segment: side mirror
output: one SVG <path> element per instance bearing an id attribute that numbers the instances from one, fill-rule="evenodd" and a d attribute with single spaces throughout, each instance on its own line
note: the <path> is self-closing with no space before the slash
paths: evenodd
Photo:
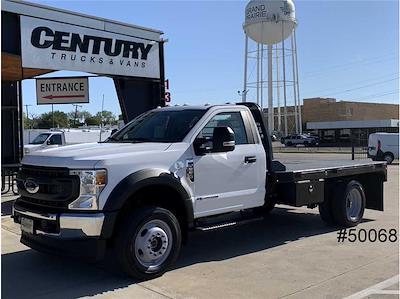
<path id="1" fill-rule="evenodd" d="M 47 145 L 51 145 L 51 141 L 49 140 L 47 140 L 46 143 Z"/>
<path id="2" fill-rule="evenodd" d="M 229 127 L 215 127 L 213 131 L 213 136 L 212 143 L 213 145 L 212 152 L 226 152 L 233 151 L 235 147 L 235 135 L 233 130 Z"/>
<path id="3" fill-rule="evenodd" d="M 197 137 L 199 138 L 196 138 L 193 144 L 194 150 L 196 155 L 199 156 L 205 155 L 207 153 L 211 152 L 212 147 L 212 143 L 209 139 L 201 137 Z"/>

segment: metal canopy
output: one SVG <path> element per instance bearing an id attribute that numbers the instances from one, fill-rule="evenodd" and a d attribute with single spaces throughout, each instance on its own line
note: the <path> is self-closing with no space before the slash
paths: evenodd
<path id="1" fill-rule="evenodd" d="M 22 68 L 21 63 L 21 57 L 18 55 L 5 53 L 3 52 L 1 56 L 1 60 L 2 68 L 1 72 L 2 80 L 7 81 L 19 81 L 24 79 L 28 79 L 36 76 L 48 73 L 54 70 L 37 69 L 27 68 Z"/>
<path id="2" fill-rule="evenodd" d="M 62 20 L 62 22 L 85 27 L 95 29 L 116 33 L 123 34 L 155 41 L 160 41 L 163 31 L 139 26 L 102 18 L 70 11 L 23 1 L 11 0 L 1 0 L 1 10 L 22 15 L 35 17 L 54 21 L 58 21 Z"/>

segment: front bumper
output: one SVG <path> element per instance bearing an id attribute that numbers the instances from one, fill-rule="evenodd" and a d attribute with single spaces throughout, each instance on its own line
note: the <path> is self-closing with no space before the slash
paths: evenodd
<path id="1" fill-rule="evenodd" d="M 71 256 L 83 258 L 90 260 L 98 260 L 104 257 L 107 239 L 111 238 L 117 213 L 118 212 L 90 213 L 48 213 L 41 211 L 31 209 L 19 204 L 17 199 L 13 206 L 12 217 L 16 223 L 21 223 L 21 218 L 26 218 L 33 221 L 33 232 L 22 231 L 21 236 L 21 243 L 35 250 L 42 252 L 66 256 Z"/>
<path id="2" fill-rule="evenodd" d="M 85 214 L 81 213 L 64 213 L 58 214 L 46 213 L 29 210 L 15 203 L 14 205 L 12 214 L 15 222 L 20 224 L 22 217 L 33 220 L 33 235 L 42 235 L 51 237 L 55 237 L 59 239 L 75 239 L 91 237 L 100 237 L 102 233 L 103 224 L 106 216 L 102 213 L 89 213 Z"/>

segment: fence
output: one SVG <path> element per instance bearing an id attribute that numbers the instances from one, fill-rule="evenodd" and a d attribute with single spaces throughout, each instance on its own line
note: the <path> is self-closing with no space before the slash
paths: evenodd
<path id="1" fill-rule="evenodd" d="M 356 146 L 353 144 L 351 148 L 351 156 L 352 160 L 367 159 L 368 159 L 368 147 L 366 146 L 361 146 L 363 147 L 357 146 Z"/>
<path id="2" fill-rule="evenodd" d="M 7 167 L 2 166 L 1 171 L 1 193 L 2 195 L 7 193 L 10 192 L 14 193 L 16 196 L 17 192 L 17 188 L 15 182 L 16 176 L 18 169 L 18 167 L 14 166 L 5 166 Z"/>

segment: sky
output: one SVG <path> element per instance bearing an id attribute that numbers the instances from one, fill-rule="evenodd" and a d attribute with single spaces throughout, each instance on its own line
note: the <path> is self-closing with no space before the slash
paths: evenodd
<path id="1" fill-rule="evenodd" d="M 319 97 L 333 97 L 339 100 L 370 102 L 399 103 L 399 8 L 398 1 L 309 1 L 299 0 L 295 2 L 298 25 L 296 29 L 300 98 Z M 165 71 L 170 83 L 172 104 L 195 104 L 237 102 L 241 100 L 237 91 L 243 89 L 244 39 L 243 29 L 245 1 L 39 1 L 29 0 L 42 4 L 114 20 L 161 30 L 168 41 L 165 47 Z M 105 99 L 104 108 L 117 115 L 121 113 L 112 79 L 99 77 L 90 79 L 90 103 L 80 108 L 95 113 L 100 111 L 103 93 Z M 23 80 L 23 102 L 29 105 L 29 115 L 51 111 L 51 106 L 36 106 L 35 80 Z M 72 105 L 54 105 L 54 109 L 68 112 L 73 110 Z M 61 76 L 75 75 L 79 73 L 62 71 L 50 74 L 50 76 Z"/>

